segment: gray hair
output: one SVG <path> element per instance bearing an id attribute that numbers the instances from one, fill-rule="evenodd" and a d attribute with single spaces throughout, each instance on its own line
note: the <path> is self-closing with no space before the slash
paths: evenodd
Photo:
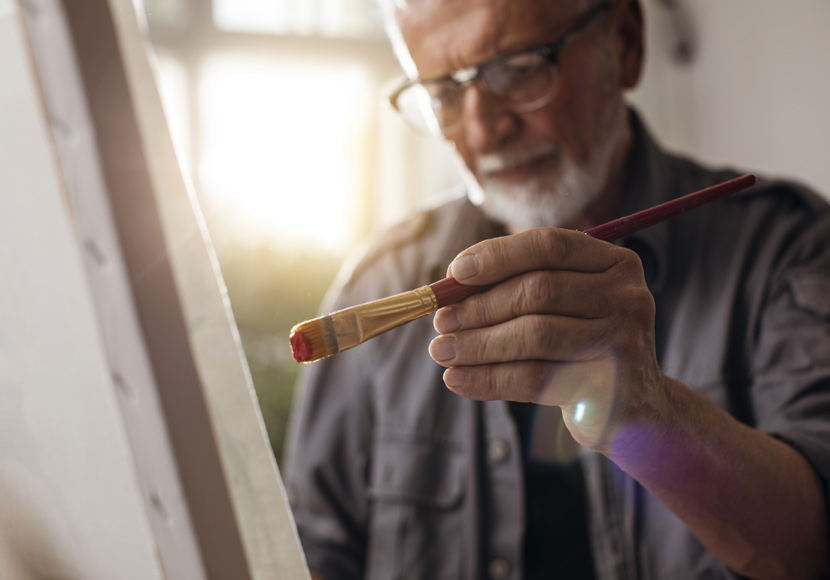
<path id="1" fill-rule="evenodd" d="M 406 75 L 413 79 L 417 77 L 417 68 L 410 54 L 409 50 L 403 37 L 399 22 L 400 15 L 410 9 L 410 2 L 415 2 L 419 0 L 377 0 L 382 16 L 386 33 L 391 43 L 395 55 Z M 579 11 L 587 10 L 596 0 L 571 0 L 575 4 Z M 535 0 L 553 3 L 561 0 Z"/>

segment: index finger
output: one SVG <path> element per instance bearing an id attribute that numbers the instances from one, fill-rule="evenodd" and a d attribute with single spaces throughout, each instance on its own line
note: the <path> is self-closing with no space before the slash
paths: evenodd
<path id="1" fill-rule="evenodd" d="M 450 265 L 450 273 L 457 280 L 465 284 L 484 285 L 495 283 L 528 271 L 548 269 L 593 273 L 605 272 L 624 258 L 624 250 L 612 244 L 591 237 L 579 231 L 556 228 L 537 228 L 512 235 L 483 241 L 461 252 Z"/>

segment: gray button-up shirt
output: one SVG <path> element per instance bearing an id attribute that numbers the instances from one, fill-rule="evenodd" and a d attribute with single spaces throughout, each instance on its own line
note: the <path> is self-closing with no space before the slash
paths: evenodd
<path id="1" fill-rule="evenodd" d="M 359 578 L 452 580 L 494 577 L 521 579 L 524 522 L 523 473 L 517 433 L 505 402 L 475 402 L 457 396 L 442 386 L 442 369 L 429 358 L 426 345 L 437 335 L 426 317 L 305 369 L 293 430 L 288 479 L 296 521 L 310 567 L 330 580 Z M 794 185 L 767 181 L 748 191 L 660 224 L 619 242 L 639 253 L 657 306 L 656 335 L 659 361 L 666 373 L 710 398 L 740 421 L 788 442 L 805 455 L 826 485 L 830 476 L 830 216 L 827 205 L 813 194 Z M 600 579 L 707 579 L 734 578 L 671 512 L 606 458 L 587 451 L 581 455 L 589 502 L 589 525 L 596 572 Z M 421 286 L 442 277 L 450 261 L 462 249 L 502 231 L 463 197 L 422 213 L 380 237 L 358 261 L 346 268 L 324 310 L 329 311 Z M 624 187 L 624 213 L 629 213 L 734 177 L 734 172 L 714 172 L 660 150 L 632 113 L 635 142 Z"/>

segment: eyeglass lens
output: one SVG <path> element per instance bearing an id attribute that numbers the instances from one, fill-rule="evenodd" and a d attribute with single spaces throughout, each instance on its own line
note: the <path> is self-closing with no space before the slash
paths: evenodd
<path id="1" fill-rule="evenodd" d="M 527 111 L 549 102 L 555 90 L 556 70 L 545 57 L 536 53 L 522 53 L 503 59 L 483 68 L 475 80 L 482 89 L 518 111 Z M 463 92 L 466 84 L 447 79 L 412 86 L 399 96 L 399 105 L 416 129 L 432 132 L 436 129 L 442 130 L 445 134 L 455 128 L 461 121 Z M 433 119 L 423 119 L 425 114 Z"/>

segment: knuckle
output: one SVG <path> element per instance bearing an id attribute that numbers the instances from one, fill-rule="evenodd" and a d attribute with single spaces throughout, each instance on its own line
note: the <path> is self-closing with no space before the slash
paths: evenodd
<path id="1" fill-rule="evenodd" d="M 656 310 L 654 298 L 648 290 L 644 288 L 639 288 L 633 294 L 632 301 L 632 305 L 635 311 L 646 315 L 653 316 Z"/>
<path id="2" fill-rule="evenodd" d="M 557 284 L 553 273 L 549 271 L 536 271 L 532 277 L 532 291 L 530 295 L 532 302 L 531 306 L 536 310 L 543 309 L 550 302 L 556 298 L 557 292 Z"/>
<path id="3" fill-rule="evenodd" d="M 642 263 L 638 255 L 633 251 L 623 248 L 619 248 L 612 270 L 614 278 L 618 287 L 625 289 L 629 288 L 634 292 L 643 291 L 650 296 L 645 280 L 645 276 Z"/>
<path id="4" fill-rule="evenodd" d="M 490 389 L 494 399 L 507 400 L 511 399 L 510 394 L 512 382 L 507 373 L 503 372 L 502 365 L 493 365 L 487 368 L 487 374 L 489 379 Z"/>
<path id="5" fill-rule="evenodd" d="M 632 250 L 620 247 L 618 250 L 617 264 L 619 265 L 622 272 L 628 275 L 634 275 L 640 278 L 644 278 L 642 262 L 638 254 Z"/>
<path id="6" fill-rule="evenodd" d="M 481 365 L 468 368 L 469 377 L 466 389 L 468 394 L 474 393 L 476 399 L 481 400 L 496 400 L 504 398 L 507 391 L 506 380 L 500 370 L 500 365 Z"/>
<path id="7" fill-rule="evenodd" d="M 457 305 L 460 320 L 463 321 L 461 328 L 467 330 L 477 328 L 483 321 L 487 320 L 487 313 L 489 309 L 486 297 L 480 294 L 466 299 Z"/>
<path id="8" fill-rule="evenodd" d="M 503 305 L 489 293 L 484 293 L 475 295 L 468 298 L 456 306 L 462 326 L 462 330 L 471 330 L 480 328 L 491 324 L 498 320 L 500 311 L 503 310 Z"/>
<path id="9" fill-rule="evenodd" d="M 535 399 L 547 380 L 546 366 L 535 362 L 519 362 L 494 365 L 489 366 L 486 371 L 487 377 L 487 388 L 488 398 L 516 401 L 531 401 Z"/>
<path id="10" fill-rule="evenodd" d="M 512 312 L 512 316 L 515 318 L 523 315 L 529 312 L 530 301 L 529 291 L 527 287 L 524 283 L 520 283 L 517 288 L 517 292 L 515 297 L 511 304 Z"/>
<path id="11" fill-rule="evenodd" d="M 509 244 L 506 243 L 494 243 L 488 246 L 489 252 L 482 256 L 482 270 L 494 267 L 500 270 L 510 266 L 510 253 Z M 486 264 L 489 260 L 490 264 Z M 495 241 L 499 242 L 500 240 Z"/>
<path id="12" fill-rule="evenodd" d="M 492 342 L 490 335 L 485 332 L 474 332 L 472 335 L 473 340 L 468 341 L 467 347 L 467 351 L 465 355 L 465 360 L 475 364 L 479 364 L 489 360 Z"/>
<path id="13" fill-rule="evenodd" d="M 551 374 L 551 365 L 547 363 L 534 362 L 529 367 L 528 371 L 529 375 L 528 381 L 528 386 L 532 391 L 534 393 L 539 393 L 549 386 Z"/>
<path id="14" fill-rule="evenodd" d="M 514 316 L 547 311 L 546 305 L 555 299 L 556 291 L 556 286 L 553 275 L 550 271 L 534 271 L 525 276 L 519 285 L 516 298 L 513 304 Z"/>
<path id="15" fill-rule="evenodd" d="M 560 230 L 556 228 L 545 228 L 538 230 L 539 234 L 537 237 L 537 246 L 536 250 L 542 255 L 546 255 L 550 259 L 556 262 L 562 262 L 566 257 L 569 250 L 567 236 L 564 236 Z"/>
<path id="16" fill-rule="evenodd" d="M 524 353 L 524 359 L 535 358 L 538 352 L 549 352 L 553 350 L 556 345 L 556 338 L 555 333 L 549 331 L 548 318 L 545 316 L 536 315 L 532 316 L 526 316 L 524 321 L 527 326 L 526 332 L 521 333 L 522 341 L 522 353 Z"/>

